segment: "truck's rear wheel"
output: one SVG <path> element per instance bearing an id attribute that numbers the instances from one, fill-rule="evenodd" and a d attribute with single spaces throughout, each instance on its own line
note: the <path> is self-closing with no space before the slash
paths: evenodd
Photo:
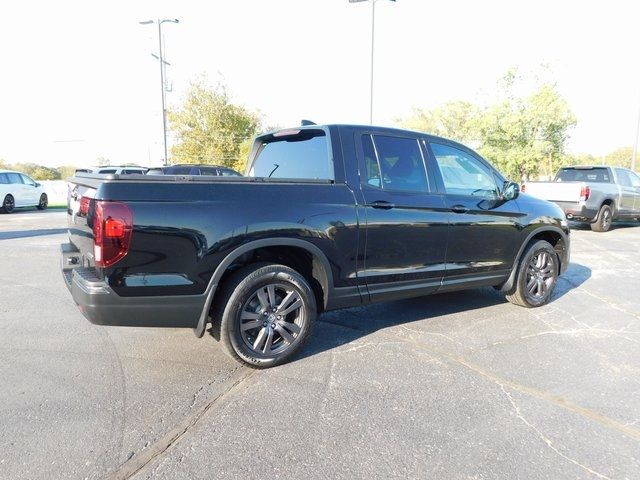
<path id="1" fill-rule="evenodd" d="M 519 306 L 530 307 L 538 307 L 548 303 L 554 290 L 559 272 L 559 263 L 558 256 L 552 245 L 542 239 L 531 244 L 523 254 L 519 263 L 515 286 L 513 290 L 506 295 L 508 301 Z"/>
<path id="2" fill-rule="evenodd" d="M 605 232 L 609 230 L 611 226 L 613 218 L 613 212 L 611 206 L 607 205 L 603 205 L 600 210 L 598 214 L 597 218 L 595 222 L 590 224 L 592 230 L 596 232 Z"/>
<path id="3" fill-rule="evenodd" d="M 220 320 L 220 339 L 231 356 L 237 360 L 255 368 L 267 368 L 286 362 L 301 348 L 309 336 L 317 314 L 315 296 L 309 284 L 304 277 L 294 270 L 284 265 L 268 264 L 256 264 L 242 268 L 231 276 L 225 284 L 220 296 L 215 299 L 217 307 L 213 317 Z"/>

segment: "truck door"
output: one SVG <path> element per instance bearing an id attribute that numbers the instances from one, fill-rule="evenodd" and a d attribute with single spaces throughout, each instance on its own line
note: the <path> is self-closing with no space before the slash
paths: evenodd
<path id="1" fill-rule="evenodd" d="M 365 203 L 365 228 L 366 242 L 363 266 L 358 275 L 365 282 L 372 301 L 406 297 L 409 292 L 417 295 L 433 292 L 439 288 L 443 277 L 448 230 L 448 214 L 444 207 L 443 196 L 436 191 L 433 174 L 427 171 L 422 143 L 418 137 L 359 132 L 356 137 L 360 175 L 360 185 Z"/>
<path id="2" fill-rule="evenodd" d="M 640 214 L 640 176 L 634 172 L 630 172 L 629 174 L 634 191 L 635 192 L 634 197 L 634 211 L 636 214 Z"/>
<path id="3" fill-rule="evenodd" d="M 440 175 L 438 179 L 446 192 L 445 203 L 451 213 L 445 275 L 443 289 L 461 282 L 470 282 L 477 281 L 479 285 L 486 285 L 503 276 L 510 271 L 522 241 L 520 220 L 522 216 L 516 201 L 501 202 L 496 174 L 488 164 L 469 151 L 443 143 L 438 143 L 431 141 L 429 145 L 434 156 Z"/>
<path id="4" fill-rule="evenodd" d="M 620 193 L 621 197 L 617 209 L 621 215 L 633 215 L 636 192 L 636 188 L 633 186 L 629 171 L 622 169 L 616 167 L 615 171 L 617 182 L 620 188 Z"/>

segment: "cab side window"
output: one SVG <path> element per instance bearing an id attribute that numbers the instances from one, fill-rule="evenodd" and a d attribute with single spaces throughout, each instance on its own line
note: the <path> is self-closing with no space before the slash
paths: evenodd
<path id="1" fill-rule="evenodd" d="M 494 176 L 490 169 L 477 159 L 469 154 L 457 148 L 447 145 L 435 143 L 430 143 L 431 147 L 436 159 L 445 187 L 447 193 L 452 194 L 472 196 L 478 196 L 488 198 L 494 198 L 498 196 L 498 191 Z"/>

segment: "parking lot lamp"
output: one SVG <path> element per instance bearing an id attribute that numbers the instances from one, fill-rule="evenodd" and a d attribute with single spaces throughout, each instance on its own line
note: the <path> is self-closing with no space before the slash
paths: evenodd
<path id="1" fill-rule="evenodd" d="M 371 49 L 370 72 L 370 100 L 369 123 L 373 125 L 373 102 L 374 80 L 374 59 L 375 19 L 375 5 L 378 0 L 349 0 L 349 3 L 359 3 L 367 1 L 371 3 L 372 7 L 371 16 L 372 23 L 371 30 Z M 397 0 L 388 0 L 394 2 Z"/>
<path id="2" fill-rule="evenodd" d="M 142 25 L 149 25 L 157 22 L 158 28 L 159 56 L 158 58 L 160 67 L 161 91 L 162 118 L 163 128 L 163 136 L 164 158 L 163 162 L 166 166 L 168 162 L 167 137 L 166 114 L 166 106 L 165 108 L 166 100 L 165 94 L 166 90 L 165 87 L 164 70 L 166 62 L 165 62 L 163 57 L 162 24 L 165 23 L 179 23 L 179 19 L 158 19 L 157 21 L 149 20 L 138 22 Z"/>

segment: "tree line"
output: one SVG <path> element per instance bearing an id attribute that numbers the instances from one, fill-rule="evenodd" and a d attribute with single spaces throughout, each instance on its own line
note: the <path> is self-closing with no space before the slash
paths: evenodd
<path id="1" fill-rule="evenodd" d="M 465 100 L 450 101 L 432 109 L 415 108 L 408 117 L 395 119 L 398 126 L 441 136 L 459 141 L 475 149 L 512 180 L 525 180 L 552 176 L 562 165 L 601 164 L 631 167 L 632 147 L 620 148 L 603 157 L 597 158 L 589 154 L 572 155 L 565 151 L 568 138 L 577 121 L 568 104 L 552 81 L 541 81 L 537 77 L 520 75 L 513 69 L 499 80 L 497 91 L 493 99 L 480 104 Z M 233 103 L 224 85 L 209 86 L 205 78 L 199 78 L 189 88 L 180 106 L 168 111 L 169 126 L 175 140 L 171 150 L 171 163 L 199 163 L 223 165 L 243 172 L 255 136 L 278 128 L 265 125 L 264 118 L 257 112 Z M 65 179 L 72 175 L 75 167 L 69 166 L 51 168 L 31 163 L 9 165 L 0 159 L 0 168 L 9 168 L 21 171 L 38 180 Z M 100 165 L 109 164 L 108 160 L 101 157 L 95 162 Z"/>

